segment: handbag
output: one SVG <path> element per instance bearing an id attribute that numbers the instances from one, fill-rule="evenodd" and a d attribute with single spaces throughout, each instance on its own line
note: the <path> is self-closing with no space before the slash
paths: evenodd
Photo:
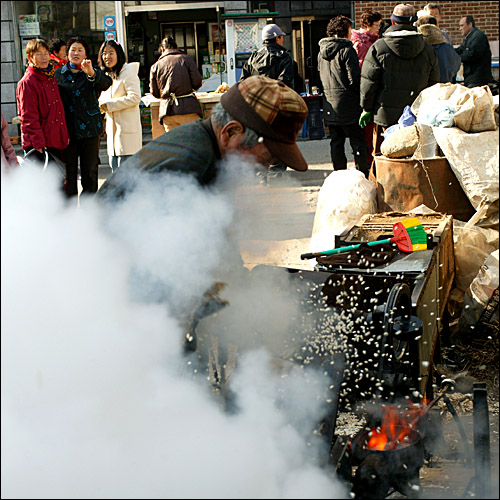
<path id="1" fill-rule="evenodd" d="M 44 161 L 43 165 L 39 162 L 35 160 L 31 160 L 33 164 L 41 168 L 43 172 L 49 169 L 55 170 L 58 174 L 59 178 L 61 182 L 63 191 L 65 191 L 67 186 L 66 171 L 66 166 L 64 162 L 52 153 L 45 149 L 44 150 Z M 25 154 L 24 159 L 28 159 L 33 152 L 38 150 L 32 149 L 27 153 Z"/>

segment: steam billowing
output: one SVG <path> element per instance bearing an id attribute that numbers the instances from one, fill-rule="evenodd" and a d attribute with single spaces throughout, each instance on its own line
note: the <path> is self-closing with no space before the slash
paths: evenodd
<path id="1" fill-rule="evenodd" d="M 115 207 L 102 206 L 89 199 L 80 210 L 68 205 L 57 192 L 57 178 L 25 166 L 2 179 L 2 497 L 23 498 L 334 498 L 346 495 L 333 476 L 315 465 L 319 445 L 311 431 L 322 415 L 322 396 L 329 380 L 312 369 L 289 368 L 286 377 L 273 369 L 269 351 L 253 345 L 240 356 L 230 384 L 237 397 L 237 413 L 226 414 L 211 393 L 204 377 L 196 377 L 182 353 L 183 319 L 216 279 L 228 282 L 224 293 L 231 305 L 226 309 L 235 317 L 238 302 L 259 301 L 262 283 L 248 288 L 245 301 L 245 272 L 237 267 L 236 244 L 228 237 L 235 212 L 230 190 L 201 190 L 190 178 L 170 175 L 141 183 L 136 191 Z M 283 325 L 269 320 L 268 336 L 278 338 Z M 293 317 L 290 306 L 280 296 L 275 310 Z M 240 176 L 249 167 L 240 161 L 229 168 Z M 224 181 L 231 186 L 231 174 Z M 264 300 L 272 300 L 272 292 Z"/>

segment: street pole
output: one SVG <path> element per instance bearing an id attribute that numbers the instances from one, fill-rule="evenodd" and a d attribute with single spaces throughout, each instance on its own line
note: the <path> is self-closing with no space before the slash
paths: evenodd
<path id="1" fill-rule="evenodd" d="M 490 442 L 489 419 L 487 397 L 486 383 L 482 382 L 475 382 L 473 385 L 473 423 L 474 445 L 475 483 L 475 492 L 477 498 L 490 498 L 491 472 L 490 447 Z"/>

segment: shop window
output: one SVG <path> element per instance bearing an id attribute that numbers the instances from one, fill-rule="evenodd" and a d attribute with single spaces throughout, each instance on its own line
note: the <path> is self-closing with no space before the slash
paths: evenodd
<path id="1" fill-rule="evenodd" d="M 167 36 L 173 37 L 178 46 L 178 49 L 189 55 L 198 63 L 198 59 L 194 35 L 194 23 L 178 23 L 174 25 L 173 24 L 161 23 L 161 40 Z"/>
<path id="2" fill-rule="evenodd" d="M 22 63 L 25 67 L 27 63 L 25 48 L 30 39 L 40 36 L 49 42 L 53 38 L 60 38 L 66 41 L 73 36 L 79 35 L 85 38 L 90 46 L 90 58 L 96 64 L 98 50 L 104 39 L 104 28 L 103 24 L 105 15 L 115 15 L 114 1 L 78 1 L 70 2 L 54 1 L 32 2 L 17 1 L 12 2 L 19 29 L 19 49 L 22 55 Z"/>

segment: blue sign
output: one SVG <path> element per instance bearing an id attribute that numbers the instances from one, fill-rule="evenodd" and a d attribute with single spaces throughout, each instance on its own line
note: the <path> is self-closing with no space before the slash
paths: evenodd
<path id="1" fill-rule="evenodd" d="M 112 31 L 116 29 L 115 16 L 104 16 L 104 30 L 107 31 Z"/>
<path id="2" fill-rule="evenodd" d="M 105 41 L 114 40 L 116 41 L 117 37 L 116 31 L 106 31 L 105 34 Z"/>

